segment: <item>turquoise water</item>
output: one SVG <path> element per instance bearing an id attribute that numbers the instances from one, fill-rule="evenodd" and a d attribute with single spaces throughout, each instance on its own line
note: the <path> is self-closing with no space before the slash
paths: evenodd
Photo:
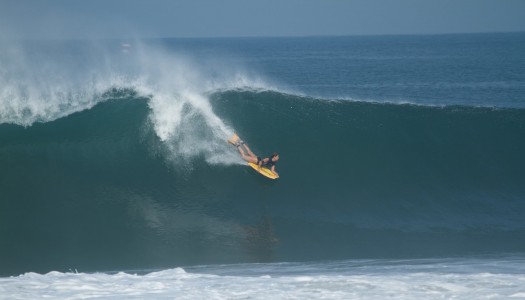
<path id="1" fill-rule="evenodd" d="M 525 37 L 524 33 L 464 35 L 290 38 L 111 41 L 32 42 L 2 45 L 0 81 L 0 276 L 57 271 L 104 272 L 126 270 L 161 270 L 184 266 L 226 264 L 236 270 L 234 263 L 266 263 L 275 271 L 280 262 L 296 262 L 306 268 L 309 261 L 329 261 L 347 270 L 349 260 L 371 259 L 392 267 L 392 260 L 408 261 L 421 259 L 437 268 L 448 257 L 468 266 L 469 257 L 479 257 L 480 273 L 490 263 L 525 254 L 525 139 Z M 236 150 L 224 141 L 236 131 L 259 156 L 278 151 L 280 180 L 269 181 L 243 165 Z M 511 273 L 518 284 L 507 296 L 519 293 L 519 274 Z M 413 272 L 401 267 L 397 270 L 411 280 Z M 197 271 L 223 275 L 211 266 Z M 314 274 L 324 274 L 323 262 Z M 240 267 L 235 275 L 249 272 Z"/>

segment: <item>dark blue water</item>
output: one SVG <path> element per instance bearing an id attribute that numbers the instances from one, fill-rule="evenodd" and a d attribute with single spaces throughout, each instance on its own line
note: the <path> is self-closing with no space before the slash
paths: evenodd
<path id="1" fill-rule="evenodd" d="M 504 34 L 473 34 L 414 36 L 315 37 L 311 38 L 295 38 L 184 40 L 164 40 L 169 47 L 190 51 L 198 57 L 207 57 L 214 52 L 265 75 L 270 80 L 286 86 L 298 93 L 324 97 L 385 102 L 448 105 L 460 104 L 473 106 L 524 107 L 525 78 L 524 71 L 525 33 L 508 33 Z"/>
<path id="2" fill-rule="evenodd" d="M 178 40 L 79 42 L 33 42 L 28 45 L 4 46 L 0 61 L 6 68 L 0 74 L 0 276 L 33 271 L 68 270 L 99 271 L 161 268 L 201 264 L 393 258 L 463 257 L 483 255 L 500 256 L 525 253 L 525 74 L 525 33 L 472 35 Z M 282 178 L 271 182 L 241 164 L 237 151 L 224 141 L 235 130 L 260 156 L 278 150 L 282 159 L 276 167 Z"/>

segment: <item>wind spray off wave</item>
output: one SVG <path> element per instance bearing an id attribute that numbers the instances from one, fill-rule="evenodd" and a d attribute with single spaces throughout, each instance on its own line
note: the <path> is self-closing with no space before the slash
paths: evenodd
<path id="1" fill-rule="evenodd" d="M 28 126 L 36 122 L 49 122 L 83 110 L 92 108 L 96 104 L 115 97 L 115 91 L 125 95 L 131 93 L 147 101 L 151 110 L 149 119 L 159 139 L 164 143 L 168 160 L 190 161 L 197 156 L 205 156 L 206 162 L 228 164 L 240 161 L 224 142 L 234 131 L 213 112 L 207 95 L 217 90 L 241 88 L 265 88 L 263 81 L 247 74 L 240 68 L 227 67 L 214 58 L 207 57 L 205 62 L 197 63 L 195 59 L 185 54 L 165 51 L 161 46 L 146 45 L 139 42 L 127 43 L 94 44 L 83 42 L 66 42 L 61 45 L 51 45 L 44 42 L 34 45 L 18 45 L 4 46 L 0 51 L 0 65 L 5 66 L 0 74 L 0 123 L 11 123 Z"/>

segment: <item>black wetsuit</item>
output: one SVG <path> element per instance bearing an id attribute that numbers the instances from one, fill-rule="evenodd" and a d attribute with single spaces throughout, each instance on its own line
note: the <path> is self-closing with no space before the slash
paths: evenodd
<path id="1" fill-rule="evenodd" d="M 263 161 L 262 166 L 264 166 L 270 168 L 274 166 L 275 166 L 276 162 L 272 161 L 272 156 L 270 156 L 269 158 L 268 156 L 268 161 L 266 163 L 259 157 L 257 157 L 257 164 L 259 164 L 259 162 Z"/>

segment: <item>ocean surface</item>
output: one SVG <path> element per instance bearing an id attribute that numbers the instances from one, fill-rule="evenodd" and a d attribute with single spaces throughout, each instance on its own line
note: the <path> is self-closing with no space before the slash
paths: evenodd
<path id="1" fill-rule="evenodd" d="M 212 299 L 295 299 L 525 299 L 525 33 L 496 33 L 417 36 L 371 36 L 339 37 L 33 41 L 0 42 L 0 299 L 71 298 L 138 299 L 149 298 Z M 236 149 L 225 142 L 236 131 L 259 157 L 278 151 L 281 161 L 275 166 L 281 177 L 272 182 L 245 166 Z"/>

